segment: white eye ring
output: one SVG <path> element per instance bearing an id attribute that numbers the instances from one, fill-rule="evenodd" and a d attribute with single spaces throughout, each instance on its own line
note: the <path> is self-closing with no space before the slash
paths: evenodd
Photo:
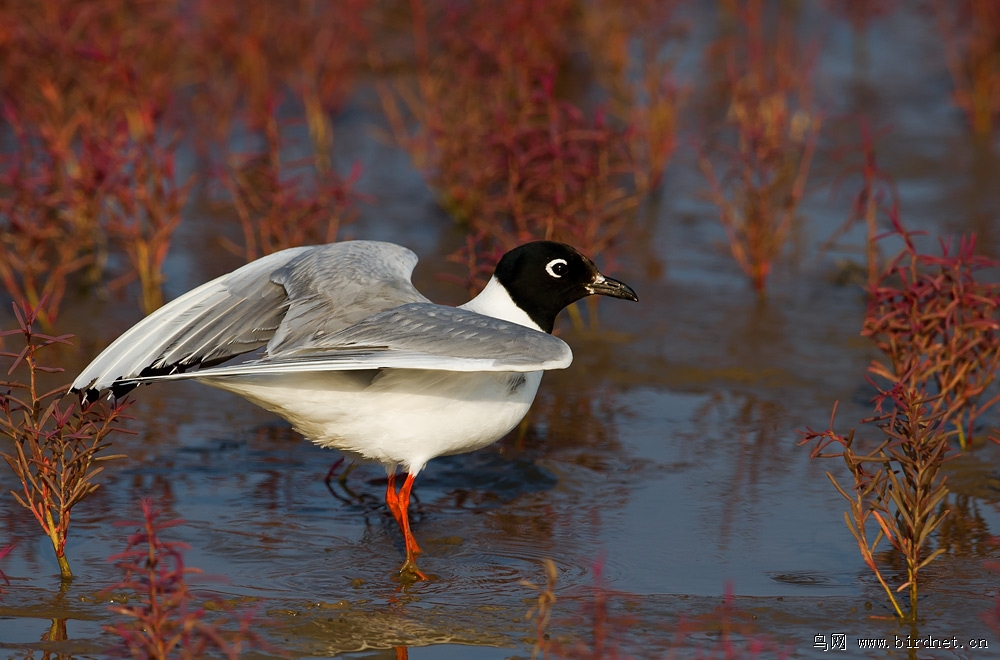
<path id="1" fill-rule="evenodd" d="M 568 268 L 562 268 L 560 274 L 555 271 L 556 267 L 560 266 L 568 267 L 568 262 L 564 259 L 558 258 L 549 262 L 545 267 L 546 270 L 549 275 L 555 278 L 560 278 L 567 272 Z"/>

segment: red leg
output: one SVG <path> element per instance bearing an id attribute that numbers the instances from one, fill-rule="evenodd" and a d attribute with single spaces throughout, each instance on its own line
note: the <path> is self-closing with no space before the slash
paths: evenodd
<path id="1" fill-rule="evenodd" d="M 399 498 L 395 487 L 396 477 L 395 472 L 388 475 L 385 500 L 389 509 L 397 523 L 402 527 Z"/>
<path id="2" fill-rule="evenodd" d="M 417 567 L 416 558 L 421 552 L 410 528 L 408 510 L 411 490 L 415 478 L 415 474 L 408 474 L 398 493 L 395 492 L 395 475 L 391 478 L 389 489 L 387 490 L 387 502 L 391 501 L 390 506 L 403 533 L 406 549 L 406 559 L 399 573 L 409 574 L 421 580 L 427 580 L 426 575 Z M 392 490 L 392 497 L 388 494 Z"/>
<path id="3" fill-rule="evenodd" d="M 406 544 L 408 562 L 415 558 L 421 551 L 410 529 L 408 517 L 408 509 L 410 497 L 410 493 L 415 477 L 413 474 L 409 474 L 399 492 L 399 504 L 402 521 L 401 524 L 403 531 Z"/>

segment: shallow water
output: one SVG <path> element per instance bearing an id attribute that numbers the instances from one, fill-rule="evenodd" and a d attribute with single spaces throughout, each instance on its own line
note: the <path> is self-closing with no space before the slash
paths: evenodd
<path id="1" fill-rule="evenodd" d="M 1000 649 L 1000 637 L 979 615 L 994 607 L 1000 576 L 983 563 L 999 553 L 986 539 L 999 528 L 997 449 L 986 445 L 948 465 L 953 523 L 943 532 L 953 550 L 928 567 L 918 630 L 898 626 L 843 522 L 844 506 L 823 473 L 841 466 L 808 460 L 808 450 L 797 446 L 797 429 L 824 427 L 836 400 L 842 429 L 871 413 L 864 369 L 876 355 L 859 333 L 865 302 L 858 286 L 836 283 L 847 252 L 818 254 L 817 247 L 846 217 L 849 200 L 820 189 L 807 199 L 797 255 L 777 267 L 766 302 L 756 299 L 727 253 L 690 152 L 674 159 L 664 191 L 648 204 L 636 235 L 625 238 L 616 275 L 637 289 L 641 304 L 601 301 L 599 330 L 577 330 L 564 318 L 560 330 L 576 356 L 571 369 L 546 375 L 526 428 L 479 452 L 433 460 L 417 480 L 412 516 L 428 581 L 404 586 L 393 577 L 403 558 L 402 538 L 381 500 L 386 481 L 380 467 L 361 466 L 331 492 L 323 481 L 338 454 L 303 441 L 284 424 L 236 397 L 188 382 L 147 388 L 135 395 L 133 436 L 117 436 L 114 447 L 129 458 L 109 465 L 96 495 L 75 509 L 68 552 L 77 578 L 61 590 L 56 562 L 29 515 L 8 497 L 0 499 L 4 541 L 18 544 L 0 566 L 12 581 L 0 604 L 0 648 L 10 657 L 102 658 L 115 639 L 101 628 L 117 620 L 106 608 L 116 596 L 103 591 L 121 577 L 106 558 L 123 549 L 128 528 L 114 524 L 139 518 L 139 498 L 152 498 L 168 515 L 187 521 L 163 535 L 190 544 L 185 560 L 211 577 L 195 579 L 199 590 L 252 609 L 257 630 L 272 647 L 259 656 L 393 658 L 406 647 L 410 658 L 529 658 L 536 635 L 526 616 L 537 594 L 523 582 L 544 582 L 542 559 L 553 559 L 558 570 L 557 602 L 549 630 L 554 639 L 590 642 L 594 600 L 607 597 L 611 644 L 624 655 L 648 658 L 715 647 L 714 632 L 677 633 L 685 621 L 720 620 L 717 609 L 730 588 L 741 620 L 798 657 L 827 657 L 814 636 L 844 632 L 857 655 L 856 637 L 904 638 L 908 635 L 988 641 L 989 650 L 917 652 L 914 657 L 989 657 Z M 983 251 L 1000 257 L 994 155 L 967 137 L 960 114 L 947 103 L 948 79 L 932 48 L 934 31 L 903 11 L 871 32 L 871 68 L 853 70 L 847 27 L 832 28 L 825 43 L 821 78 L 831 117 L 864 111 L 895 128 L 878 155 L 899 185 L 904 222 L 939 233 L 978 231 Z M 388 239 L 411 246 L 422 258 L 414 280 L 437 301 L 459 302 L 463 292 L 434 278 L 461 236 L 438 209 L 404 156 L 376 141 L 368 130 L 370 96 L 362 93 L 338 125 L 345 161 L 362 158 L 365 188 L 377 199 L 347 231 L 349 237 Z M 139 317 L 130 301 L 69 300 L 56 329 L 77 334 L 78 349 L 59 356 L 71 369 L 80 367 Z M 239 264 L 236 259 L 207 249 L 206 223 L 188 223 L 169 258 L 168 298 Z M 832 121 L 817 168 L 817 185 L 837 173 L 831 155 L 839 144 L 856 141 L 856 123 Z M 0 491 L 13 487 L 11 474 L 0 470 Z"/>

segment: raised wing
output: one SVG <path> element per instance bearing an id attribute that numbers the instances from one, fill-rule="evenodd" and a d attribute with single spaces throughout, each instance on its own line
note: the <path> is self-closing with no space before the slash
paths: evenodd
<path id="1" fill-rule="evenodd" d="M 267 348 L 268 354 L 272 355 L 309 341 L 315 335 L 327 335 L 348 327 L 375 313 L 409 303 L 430 303 L 428 299 L 417 291 L 409 279 L 418 260 L 417 256 L 407 248 L 391 243 L 372 241 L 350 241 L 322 246 L 294 261 L 274 273 L 270 280 L 284 287 L 288 297 L 288 311 Z"/>
<path id="2" fill-rule="evenodd" d="M 412 285 L 409 278 L 418 259 L 410 250 L 394 244 L 370 241 L 355 241 L 295 248 L 268 255 L 186 293 L 139 322 L 110 345 L 75 379 L 71 390 L 103 390 L 120 381 L 133 381 L 140 376 L 182 372 L 196 366 L 207 367 L 267 345 L 269 351 L 288 349 L 318 332 L 326 334 L 338 331 L 375 312 L 415 301 L 428 301 Z"/>
<path id="3" fill-rule="evenodd" d="M 318 337 L 303 346 L 248 363 L 199 370 L 195 372 L 133 379 L 134 383 L 191 378 L 219 378 L 303 372 L 357 370 L 386 368 L 427 369 L 450 371 L 501 371 L 526 372 L 566 368 L 572 363 L 572 352 L 565 342 L 549 334 L 466 310 L 427 303 L 405 305 L 373 315 L 352 326 L 332 335 Z"/>

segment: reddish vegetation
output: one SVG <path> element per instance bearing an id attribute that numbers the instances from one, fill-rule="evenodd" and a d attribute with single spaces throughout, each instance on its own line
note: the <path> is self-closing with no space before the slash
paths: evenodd
<path id="1" fill-rule="evenodd" d="M 825 4 L 830 12 L 849 21 L 853 29 L 857 32 L 863 32 L 873 22 L 878 19 L 891 14 L 896 11 L 899 5 L 899 0 L 825 0 Z"/>
<path id="2" fill-rule="evenodd" d="M 893 218 L 894 235 L 904 239 L 905 248 L 886 268 L 882 276 L 871 289 L 871 296 L 862 334 L 871 338 L 888 359 L 886 363 L 873 363 L 871 373 L 890 382 L 901 382 L 930 396 L 941 397 L 933 406 L 947 414 L 947 422 L 957 428 L 960 444 L 964 448 L 972 442 L 976 418 L 1000 403 L 1000 393 L 984 401 L 984 396 L 994 382 L 1000 365 L 1000 283 L 983 281 L 976 276 L 1000 266 L 1000 262 L 975 253 L 975 236 L 961 239 L 954 251 L 951 241 L 940 240 L 941 256 L 918 252 L 913 240 L 917 232 L 908 232 Z"/>
<path id="3" fill-rule="evenodd" d="M 67 390 L 65 385 L 46 392 L 41 389 L 40 379 L 43 374 L 63 371 L 42 365 L 39 360 L 39 352 L 56 343 L 68 343 L 69 335 L 54 337 L 33 331 L 39 309 L 14 307 L 21 328 L 0 333 L 0 337 L 16 334 L 23 336 L 24 346 L 18 353 L 0 352 L 0 356 L 10 361 L 8 377 L 23 365 L 28 381 L 0 380 L 0 434 L 8 437 L 13 445 L 13 453 L 0 453 L 19 480 L 21 490 L 12 492 L 15 500 L 30 511 L 52 544 L 64 579 L 72 578 L 72 574 L 65 550 L 72 509 L 100 487 L 95 479 L 102 470 L 101 462 L 123 457 L 100 454 L 110 445 L 106 438 L 114 431 L 128 403 L 120 402 L 111 408 L 102 402 L 80 406 L 63 401 L 61 397 Z"/>
<path id="4" fill-rule="evenodd" d="M 588 112 L 557 94 L 559 71 L 570 55 L 572 2 L 540 3 L 522 0 L 496 5 L 468 4 L 460 8 L 416 0 L 411 2 L 418 73 L 415 87 L 379 87 L 384 107 L 395 141 L 406 149 L 450 213 L 467 227 L 471 241 L 454 259 L 469 266 L 470 289 L 481 283 L 482 265 L 497 253 L 529 240 L 544 238 L 571 242 L 590 255 L 606 253 L 629 222 L 645 194 L 658 183 L 675 144 L 675 127 L 680 91 L 672 81 L 668 64 L 650 64 L 636 88 L 623 65 L 609 74 L 623 91 L 616 100 L 621 117 L 610 117 L 603 111 Z M 620 49 L 621 31 L 641 24 L 645 29 L 664 24 L 671 6 L 638 5 L 629 11 L 607 1 L 587 9 L 595 48 Z M 597 29 L 611 16 L 617 29 Z M 648 40 L 664 30 L 643 33 Z"/>
<path id="5" fill-rule="evenodd" d="M 847 526 L 857 541 L 862 557 L 883 588 L 899 619 L 916 620 L 920 571 L 942 553 L 944 549 L 931 550 L 931 534 L 948 514 L 948 510 L 939 508 L 948 492 L 940 468 L 950 456 L 949 434 L 941 432 L 941 417 L 926 404 L 926 397 L 918 391 L 898 384 L 887 390 L 880 389 L 876 401 L 876 415 L 861 422 L 876 425 L 885 436 L 875 449 L 866 453 L 856 450 L 854 429 L 845 436 L 833 431 L 836 406 L 831 417 L 829 430 L 820 433 L 807 428 L 802 442 L 816 442 L 810 457 L 843 459 L 854 482 L 845 489 L 830 472 L 826 473 L 838 492 L 849 504 L 849 512 L 844 514 Z M 906 560 L 907 580 L 895 589 L 890 587 L 875 557 L 883 538 Z M 909 593 L 908 607 L 897 599 L 896 593 L 906 588 Z M 872 539 L 869 522 L 877 523 L 877 534 Z M 833 453 L 825 451 L 832 445 L 839 445 Z"/>
<path id="6" fill-rule="evenodd" d="M 799 44 L 796 32 L 781 15 L 773 32 L 766 29 L 765 9 L 761 0 L 734 0 L 726 4 L 736 25 L 733 35 L 715 41 L 707 54 L 726 74 L 719 86 L 729 108 L 717 129 L 716 148 L 704 147 L 698 162 L 708 182 L 712 202 L 717 206 L 732 254 L 759 294 L 763 293 L 774 261 L 780 256 L 797 219 L 797 209 L 803 197 L 822 121 L 819 113 L 812 105 L 811 54 Z M 720 167 L 713 162 L 713 151 L 721 153 L 724 164 Z"/>
<path id="7" fill-rule="evenodd" d="M 146 312 L 161 304 L 162 269 L 189 190 L 174 170 L 174 153 L 180 144 L 193 144 L 227 192 L 244 239 L 236 249 L 251 257 L 305 241 L 329 240 L 353 217 L 358 166 L 342 176 L 332 167 L 333 115 L 346 103 L 356 80 L 371 63 L 388 74 L 400 58 L 416 64 L 415 84 L 380 88 L 385 114 L 397 143 L 407 149 L 449 212 L 467 228 L 472 243 L 455 256 L 476 284 L 486 259 L 518 242 L 543 237 L 571 241 L 590 254 L 610 253 L 648 192 L 659 186 L 677 143 L 679 111 L 688 89 L 674 77 L 674 53 L 685 35 L 684 2 L 591 3 L 514 1 L 495 5 L 412 0 L 404 31 L 412 40 L 408 53 L 398 19 L 366 0 L 331 3 L 265 1 L 256 3 L 104 0 L 45 0 L 0 8 L 0 61 L 4 61 L 4 119 L 19 141 L 0 167 L 0 281 L 14 299 L 49 301 L 40 318 L 53 322 L 70 281 L 116 288 L 136 278 Z M 725 72 L 718 86 L 726 108 L 725 118 L 710 128 L 717 138 L 701 149 L 700 163 L 735 258 L 760 293 L 795 224 L 822 119 L 812 103 L 812 59 L 785 12 L 774 12 L 760 0 L 727 0 L 720 6 L 732 29 L 711 43 L 707 59 L 711 70 Z M 969 0 L 936 8 L 959 106 L 967 109 L 977 132 L 991 131 L 995 111 L 992 31 L 1000 22 L 988 3 Z M 280 114 L 305 124 L 312 148 L 311 167 L 282 163 Z M 565 73 L 584 54 L 604 95 L 601 103 L 573 98 Z M 830 10 L 848 17 L 857 30 L 895 9 L 895 3 L 829 3 Z M 240 130 L 261 146 L 230 155 L 231 137 Z"/>
<path id="8" fill-rule="evenodd" d="M 528 582 L 521 583 L 540 594 L 526 617 L 535 622 L 536 640 L 532 657 L 589 660 L 628 658 L 623 649 L 627 644 L 624 640 L 636 622 L 633 617 L 613 613 L 614 604 L 628 600 L 629 595 L 611 590 L 602 583 L 602 561 L 594 563 L 594 584 L 588 597 L 575 613 L 563 612 L 564 620 L 558 622 L 565 625 L 571 620 L 576 624 L 582 623 L 590 629 L 584 642 L 578 634 L 571 639 L 562 638 L 550 631 L 558 598 L 555 593 L 558 573 L 555 564 L 549 559 L 543 562 L 547 582 L 544 587 Z M 670 638 L 669 647 L 672 652 L 663 657 L 672 658 L 679 652 L 683 658 L 692 650 L 697 654 L 692 657 L 704 659 L 736 660 L 764 658 L 784 658 L 790 655 L 789 650 L 756 631 L 751 616 L 738 609 L 731 588 L 728 584 L 723 603 L 714 610 L 689 620 L 682 620 L 674 626 L 663 625 L 663 639 Z M 716 640 L 708 646 L 690 638 L 709 632 Z M 644 648 L 644 656 L 648 656 L 652 649 Z"/>
<path id="9" fill-rule="evenodd" d="M 198 1 L 190 14 L 177 10 L 175 21 L 189 15 L 189 75 L 197 84 L 191 103 L 198 122 L 201 150 L 224 149 L 235 125 L 242 122 L 251 133 L 259 135 L 275 130 L 275 110 L 285 94 L 295 99 L 307 125 L 317 170 L 324 175 L 331 169 L 330 152 L 333 146 L 333 129 L 330 119 L 344 104 L 364 63 L 371 36 L 367 16 L 371 0 L 348 0 L 320 4 L 303 0 L 263 0 L 254 3 Z"/>
<path id="10" fill-rule="evenodd" d="M 36 0 L 0 4 L 0 110 L 6 138 L 0 160 L 0 284 L 15 302 L 20 328 L 25 348 L 1 354 L 28 378 L 0 382 L 0 430 L 14 441 L 6 459 L 21 484 L 16 499 L 30 510 L 53 545 L 64 578 L 72 575 L 64 552 L 72 508 L 95 491 L 108 438 L 124 407 L 75 406 L 40 388 L 38 352 L 69 337 L 35 333 L 35 322 L 51 327 L 66 296 L 98 288 L 118 292 L 136 282 L 141 305 L 147 313 L 162 303 L 163 270 L 194 183 L 200 177 L 219 197 L 234 225 L 218 227 L 217 242 L 250 259 L 293 245 L 335 240 L 358 211 L 360 164 L 341 174 L 334 166 L 334 116 L 350 99 L 357 81 L 374 73 L 386 124 L 465 235 L 464 246 L 451 257 L 467 269 L 464 285 L 480 286 L 499 253 L 536 237 L 563 240 L 609 260 L 634 227 L 637 210 L 661 184 L 675 150 L 690 86 L 678 79 L 673 64 L 687 31 L 682 16 L 696 4 L 677 0 L 562 0 L 491 3 L 418 0 L 384 6 L 370 1 L 261 0 L 245 3 L 216 0 Z M 849 503 L 848 526 L 901 618 L 905 613 L 875 560 L 883 538 L 906 559 L 913 618 L 920 571 L 943 550 L 932 550 L 934 531 L 948 516 L 941 465 L 952 455 L 952 440 L 971 448 L 978 420 L 1000 400 L 991 394 L 1000 360 L 1000 286 L 976 278 L 999 263 L 974 255 L 974 239 L 942 244 L 940 257 L 921 253 L 899 222 L 896 192 L 876 161 L 873 135 L 863 127 L 860 164 L 841 175 L 862 180 L 844 231 L 864 220 L 870 300 L 863 331 L 886 356 L 870 368 L 879 389 L 872 418 L 881 438 L 867 454 L 856 449 L 853 434 L 807 431 L 816 455 L 843 457 L 854 484 L 834 486 Z M 786 11 L 762 0 L 720 0 L 721 32 L 704 55 L 718 105 L 696 153 L 734 258 L 760 295 L 796 228 L 823 119 L 813 100 L 813 55 Z M 244 624 L 230 637 L 203 622 L 186 585 L 181 544 L 162 541 L 160 513 L 144 502 L 142 528 L 117 559 L 126 576 L 118 588 L 139 592 L 141 603 L 116 609 L 137 624 L 115 627 L 129 653 L 160 658 L 173 648 L 195 655 L 210 647 L 232 658 L 252 638 Z M 962 0 L 927 5 L 942 35 L 942 55 L 954 82 L 954 99 L 976 134 L 992 134 L 1000 114 L 1000 10 L 994 1 Z M 537 608 L 539 651 L 562 657 L 607 657 L 616 653 L 612 632 L 627 624 L 609 615 L 610 593 L 597 584 L 588 614 L 594 626 L 591 645 L 543 641 L 555 596 L 552 566 Z M 828 11 L 847 18 L 858 31 L 903 3 L 827 0 Z M 879 264 L 878 225 L 888 219 L 905 249 L 887 265 Z M 290 126 L 304 126 L 310 157 L 290 160 Z M 198 154 L 201 177 L 178 173 L 177 155 L 185 150 Z M 740 631 L 729 599 L 718 615 L 724 635 Z M 593 86 L 576 90 L 583 69 Z M 724 658 L 735 652 L 725 637 Z"/>
<path id="11" fill-rule="evenodd" d="M 260 638 L 249 629 L 252 621 L 249 615 L 239 618 L 237 630 L 227 631 L 218 617 L 210 620 L 207 610 L 198 604 L 199 598 L 187 586 L 187 576 L 202 572 L 184 565 L 184 552 L 189 547 L 181 542 L 164 540 L 161 536 L 165 529 L 184 523 L 180 520 L 161 520 L 162 513 L 148 500 L 141 500 L 143 520 L 135 522 L 122 522 L 120 526 L 139 527 L 140 531 L 129 534 L 125 551 L 110 558 L 124 574 L 123 581 L 110 587 L 105 592 L 132 591 L 136 602 L 109 607 L 112 612 L 127 617 L 132 621 L 104 627 L 121 638 L 123 649 L 135 659 L 164 660 L 168 658 L 202 658 L 211 653 L 235 660 L 245 647 L 260 646 Z M 223 604 L 214 600 L 217 609 L 229 609 Z"/>
<path id="12" fill-rule="evenodd" d="M 1000 5 L 989 0 L 959 0 L 952 2 L 935 2 L 928 5 L 936 20 L 942 40 L 946 62 L 954 85 L 954 102 L 965 114 L 974 133 L 981 136 L 988 136 L 995 130 L 1000 113 Z"/>
<path id="13" fill-rule="evenodd" d="M 171 108 L 174 83 L 164 66 L 172 61 L 177 25 L 165 4 L 118 1 L 69 3 L 45 0 L 38 3 L 15 3 L 0 9 L 0 21 L 9 28 L 0 44 L 0 58 L 4 63 L 4 118 L 18 139 L 16 150 L 6 155 L 0 178 L 6 189 L 0 208 L 0 275 L 10 295 L 28 300 L 32 308 L 46 297 L 42 321 L 53 321 L 70 277 L 90 283 L 102 280 L 112 251 L 124 251 L 143 285 L 143 304 L 158 305 L 159 268 L 183 202 L 183 186 L 174 180 L 172 156 L 157 134 Z M 161 40 L 141 36 L 159 34 Z"/>
<path id="14" fill-rule="evenodd" d="M 803 442 L 815 441 L 812 457 L 843 458 L 854 483 L 846 489 L 827 473 L 838 492 L 849 502 L 850 512 L 844 516 L 866 563 L 881 583 L 898 617 L 916 620 L 920 570 L 945 551 L 944 546 L 932 551 L 933 533 L 949 513 L 942 504 L 948 492 L 941 466 L 954 455 L 952 439 L 965 447 L 972 443 L 975 419 L 1000 401 L 1000 394 L 984 401 L 980 400 L 994 381 L 1000 361 L 1000 284 L 977 282 L 976 274 L 986 269 L 1000 267 L 1000 263 L 974 254 L 975 238 L 963 239 L 953 254 L 949 241 L 941 241 L 941 257 L 919 253 L 912 237 L 893 215 L 893 235 L 903 240 L 905 249 L 891 261 L 873 285 L 862 334 L 871 337 L 886 359 L 869 367 L 879 394 L 874 400 L 876 415 L 861 422 L 878 426 L 883 439 L 868 453 L 856 449 L 854 431 L 844 436 L 833 431 L 833 417 L 827 432 L 805 431 Z M 883 538 L 906 560 L 907 581 L 892 590 L 876 561 L 876 551 Z M 908 609 L 896 599 L 895 592 L 909 589 Z M 869 520 L 877 522 L 878 535 L 870 538 Z M 831 445 L 837 445 L 836 452 L 826 452 Z"/>
<path id="15" fill-rule="evenodd" d="M 546 585 L 541 587 L 529 582 L 523 584 L 539 592 L 536 603 L 528 612 L 528 619 L 534 619 L 536 628 L 536 642 L 533 657 L 586 659 L 623 658 L 617 637 L 622 636 L 634 622 L 626 618 L 614 615 L 609 611 L 609 601 L 616 596 L 622 596 L 611 591 L 603 585 L 601 575 L 603 563 L 600 559 L 594 565 L 594 585 L 588 600 L 584 602 L 575 618 L 589 627 L 589 639 L 585 641 L 579 638 L 568 640 L 554 637 L 548 633 L 557 599 L 555 592 L 558 572 L 552 560 L 545 560 L 543 564 L 546 574 Z"/>
<path id="16" fill-rule="evenodd" d="M 33 308 L 46 299 L 40 319 L 50 325 L 55 319 L 69 282 L 115 289 L 137 278 L 141 305 L 147 313 L 162 304 L 162 270 L 174 233 L 181 221 L 190 181 L 180 180 L 175 169 L 175 150 L 193 140 L 207 158 L 221 154 L 230 167 L 221 179 L 233 192 L 248 255 L 253 256 L 303 241 L 332 240 L 356 199 L 351 190 L 358 168 L 345 180 L 336 175 L 329 160 L 334 137 L 329 117 L 343 102 L 366 49 L 365 0 L 324 4 L 272 2 L 241 3 L 107 0 L 43 0 L 0 7 L 0 57 L 4 87 L 3 118 L 18 142 L 0 163 L 0 282 L 14 299 L 26 299 Z M 277 100 L 290 93 L 305 119 L 314 153 L 313 166 L 294 179 L 281 171 L 277 134 Z M 229 135 L 236 122 L 263 138 L 266 188 L 252 200 L 242 173 L 244 163 L 227 157 Z M 314 183 L 304 180 L 306 172 L 316 175 Z"/>
<path id="17" fill-rule="evenodd" d="M 840 158 L 848 158 L 860 150 L 861 162 L 847 167 L 834 182 L 835 189 L 843 186 L 846 179 L 861 178 L 860 187 L 855 197 L 847 220 L 828 240 L 826 246 L 831 245 L 841 236 L 851 230 L 855 224 L 863 222 L 866 229 L 865 251 L 867 266 L 867 282 L 870 287 L 876 287 L 882 272 L 878 246 L 880 217 L 891 219 L 897 216 L 899 204 L 898 194 L 892 177 L 879 167 L 876 156 L 875 139 L 888 131 L 876 131 L 874 135 L 864 120 L 861 125 L 861 143 L 841 150 L 836 155 Z"/>
<path id="18" fill-rule="evenodd" d="M 0 549 L 0 561 L 13 550 L 14 546 L 15 545 L 11 544 Z M 2 580 L 4 585 L 10 586 L 10 580 L 2 570 L 0 570 L 0 580 Z M 3 588 L 0 588 L 0 597 L 3 593 Z"/>
<path id="19" fill-rule="evenodd" d="M 773 658 L 784 659 L 792 656 L 792 648 L 776 642 L 765 635 L 756 632 L 756 627 L 753 622 L 754 616 L 739 609 L 736 603 L 731 584 L 727 584 L 723 602 L 715 610 L 688 621 L 683 621 L 678 625 L 673 646 L 682 646 L 688 638 L 697 634 L 711 634 L 714 638 L 714 643 L 706 650 L 699 649 L 694 657 L 698 660 L 718 659 L 723 660 L 756 660 L 762 658 Z"/>
<path id="20" fill-rule="evenodd" d="M 231 156 L 225 172 L 220 178 L 238 217 L 244 245 L 235 245 L 225 238 L 222 243 L 231 251 L 244 254 L 248 261 L 290 247 L 336 241 L 340 227 L 354 218 L 354 205 L 362 198 L 352 190 L 360 174 L 360 167 L 356 165 L 346 180 L 327 169 L 316 169 L 313 182 L 298 176 L 287 176 L 280 157 L 280 134 L 277 128 L 277 118 L 272 118 L 265 133 L 266 148 L 260 153 Z"/>

